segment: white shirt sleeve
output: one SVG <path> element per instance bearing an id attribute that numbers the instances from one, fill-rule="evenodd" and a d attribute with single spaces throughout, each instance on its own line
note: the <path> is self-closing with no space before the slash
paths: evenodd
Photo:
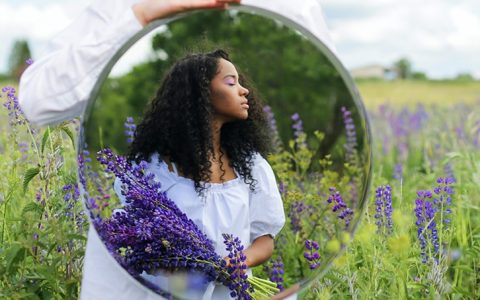
<path id="1" fill-rule="evenodd" d="M 278 234 L 285 224 L 285 217 L 283 203 L 277 184 L 273 170 L 269 164 L 258 152 L 254 161 L 254 166 L 252 172 L 252 176 L 258 181 L 255 188 L 255 191 L 250 193 L 250 227 L 251 225 L 250 241 L 252 242 L 257 238 L 264 235 L 270 235 L 274 237 Z"/>
<path id="2" fill-rule="evenodd" d="M 51 42 L 49 54 L 35 61 L 22 75 L 19 86 L 19 103 L 26 117 L 33 123 L 43 125 L 57 123 L 83 114 L 91 91 L 104 67 L 120 47 L 137 32 L 141 30 L 142 26 L 136 18 L 131 7 L 139 0 L 94 0 L 72 23 L 55 37 Z"/>

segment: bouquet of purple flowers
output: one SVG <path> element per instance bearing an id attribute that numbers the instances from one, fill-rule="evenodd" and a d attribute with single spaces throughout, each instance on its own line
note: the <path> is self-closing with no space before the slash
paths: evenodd
<path id="1" fill-rule="evenodd" d="M 203 274 L 206 282 L 217 281 L 228 287 L 231 291 L 231 296 L 240 299 L 262 299 L 270 297 L 279 291 L 274 282 L 254 277 L 248 277 L 246 273 L 245 255 L 240 240 L 228 234 L 223 235 L 226 248 L 229 253 L 229 265 L 227 266 L 225 260 L 216 253 L 212 242 L 175 204 L 166 194 L 160 190 L 161 183 L 154 181 L 154 175 L 146 172 L 147 163 L 143 161 L 133 166 L 123 157 L 112 153 L 111 149 L 107 148 L 98 152 L 97 158 L 101 164 L 105 165 L 106 171 L 114 174 L 122 183 L 122 193 L 125 197 L 127 205 L 121 210 L 115 211 L 109 219 L 96 221 L 97 229 L 101 237 L 109 250 L 126 270 L 133 275 L 137 275 L 143 272 L 151 273 L 161 270 L 173 272 L 178 271 L 184 271 Z"/>

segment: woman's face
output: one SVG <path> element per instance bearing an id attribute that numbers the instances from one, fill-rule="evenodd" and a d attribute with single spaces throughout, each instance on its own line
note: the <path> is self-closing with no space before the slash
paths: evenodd
<path id="1" fill-rule="evenodd" d="M 210 99 L 215 112 L 215 116 L 219 121 L 223 121 L 224 123 L 240 119 L 244 120 L 248 118 L 248 108 L 246 95 L 248 95 L 249 91 L 238 83 L 238 74 L 234 65 L 230 62 L 224 59 L 220 58 L 218 64 L 218 71 L 214 78 L 211 80 L 210 87 L 211 98 Z"/>

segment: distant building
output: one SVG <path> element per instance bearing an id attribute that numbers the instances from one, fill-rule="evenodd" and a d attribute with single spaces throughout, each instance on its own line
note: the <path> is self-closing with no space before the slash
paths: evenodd
<path id="1" fill-rule="evenodd" d="M 396 79 L 397 75 L 394 69 L 385 67 L 377 64 L 378 65 L 369 65 L 352 69 L 351 68 L 350 72 L 353 78 L 358 79 L 376 79 L 391 80 Z"/>

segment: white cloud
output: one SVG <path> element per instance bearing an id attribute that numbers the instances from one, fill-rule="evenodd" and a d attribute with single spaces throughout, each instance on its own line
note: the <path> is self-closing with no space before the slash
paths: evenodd
<path id="1" fill-rule="evenodd" d="M 5 72 L 8 58 L 15 39 L 27 39 L 30 44 L 32 52 L 32 56 L 35 57 L 43 50 L 51 37 L 68 25 L 81 10 L 88 5 L 88 2 L 69 0 L 67 1 L 51 1 L 40 6 L 38 2 L 30 1 L 24 1 L 20 3 L 0 2 L 0 27 L 2 30 L 0 37 L 0 67 L 0 72 Z"/>
<path id="2" fill-rule="evenodd" d="M 454 1 L 442 0 L 430 0 L 422 1 L 406 0 L 402 1 L 384 0 L 379 1 L 323 0 L 324 10 L 328 25 L 342 61 L 349 68 L 374 63 L 390 64 L 395 60 L 405 55 L 413 61 L 415 69 L 425 71 L 432 77 L 449 77 L 454 76 L 459 72 L 470 72 L 476 75 L 480 73 L 480 59 L 476 58 L 480 50 L 480 2 L 471 0 Z"/>
<path id="3" fill-rule="evenodd" d="M 319 0 L 323 7 L 327 23 L 340 57 L 348 68 L 374 63 L 390 64 L 398 58 L 405 56 L 412 60 L 415 69 L 426 72 L 433 77 L 455 76 L 459 72 L 470 72 L 478 77 L 480 73 L 480 60 L 477 55 L 480 51 L 480 0 L 426 0 L 422 1 L 412 0 Z M 15 39 L 27 38 L 30 42 L 34 58 L 39 56 L 52 36 L 71 22 L 90 1 L 72 0 L 9 0 L 0 2 L 0 26 L 2 30 L 0 38 L 0 72 L 5 72 L 8 56 Z M 116 67 L 117 72 L 121 73 L 128 69 L 128 62 L 134 63 L 140 61 L 150 49 L 149 43 L 143 42 L 122 59 L 122 66 Z"/>

